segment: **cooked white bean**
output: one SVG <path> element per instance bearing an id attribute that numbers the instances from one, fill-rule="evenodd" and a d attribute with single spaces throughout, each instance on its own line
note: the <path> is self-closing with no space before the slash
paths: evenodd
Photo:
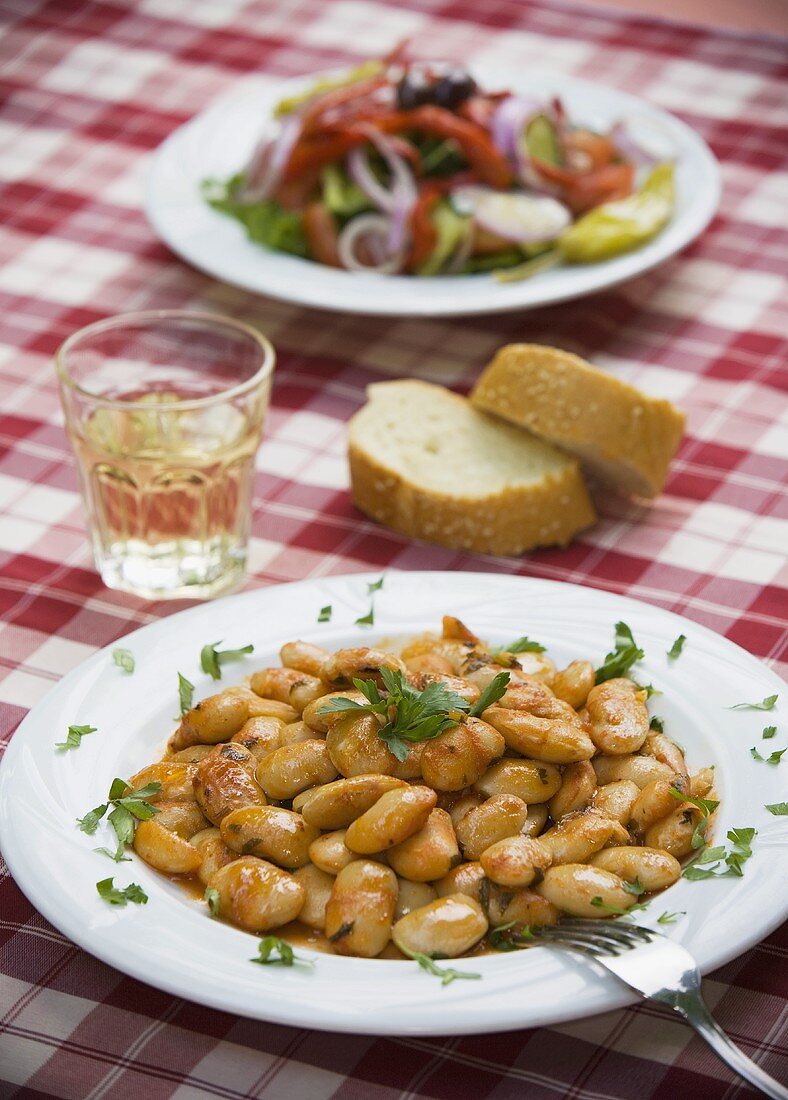
<path id="1" fill-rule="evenodd" d="M 548 868 L 541 883 L 536 887 L 536 891 L 560 910 L 572 916 L 584 918 L 605 918 L 619 910 L 628 909 L 637 901 L 636 897 L 624 889 L 623 881 L 619 876 L 601 868 L 581 863 L 567 863 Z"/>
<path id="2" fill-rule="evenodd" d="M 414 882 L 430 882 L 441 878 L 460 861 L 459 849 L 452 821 L 448 813 L 436 807 L 431 812 L 424 826 L 418 831 L 399 844 L 389 849 L 387 853 L 388 862 L 398 875 Z"/>
<path id="3" fill-rule="evenodd" d="M 497 795 L 515 795 L 528 804 L 546 802 L 558 791 L 562 781 L 561 772 L 555 765 L 539 761 L 505 758 L 488 768 L 483 777 L 475 783 L 475 788 L 487 798 Z"/>
<path id="4" fill-rule="evenodd" d="M 630 839 L 626 829 L 616 820 L 605 816 L 593 810 L 589 810 L 564 817 L 553 827 L 541 835 L 539 840 L 551 854 L 553 864 L 576 863 L 583 862 L 592 854 L 611 842 L 626 844 Z"/>
<path id="5" fill-rule="evenodd" d="M 591 739 L 600 752 L 610 755 L 626 755 L 638 750 L 643 746 L 649 731 L 649 718 L 646 706 L 647 694 L 630 680 L 623 678 L 614 678 L 600 684 L 590 691 L 586 705 L 588 713 Z"/>
<path id="6" fill-rule="evenodd" d="M 380 954 L 390 940 L 398 890 L 397 877 L 391 869 L 378 862 L 362 859 L 349 863 L 337 876 L 326 909 L 325 933 L 337 954 L 374 957 Z"/>
<path id="7" fill-rule="evenodd" d="M 533 805 L 528 807 L 526 818 L 521 830 L 522 835 L 530 837 L 537 837 L 542 833 L 549 816 L 547 804 L 543 803 Z"/>
<path id="8" fill-rule="evenodd" d="M 640 789 L 637 784 L 630 780 L 617 780 L 598 787 L 595 792 L 591 801 L 591 806 L 606 816 L 614 818 L 626 826 L 631 819 L 633 808 L 640 793 Z"/>
<path id="9" fill-rule="evenodd" d="M 249 750 L 258 762 L 282 744 L 282 732 L 286 727 L 280 719 L 269 717 L 258 717 L 248 719 L 237 733 L 233 734 L 232 741 L 240 744 Z"/>
<path id="10" fill-rule="evenodd" d="M 319 831 L 305 821 L 301 815 L 285 808 L 270 806 L 247 806 L 230 812 L 223 818 L 220 828 L 222 839 L 229 848 L 243 855 L 251 854 L 270 861 L 288 869 L 294 869 L 305 865 L 309 860 L 309 846 L 319 836 Z"/>
<path id="11" fill-rule="evenodd" d="M 589 661 L 577 660 L 570 663 L 567 668 L 556 673 L 550 682 L 551 689 L 558 698 L 566 702 L 576 710 L 584 706 L 590 692 L 595 685 L 595 673 L 593 664 Z"/>
<path id="12" fill-rule="evenodd" d="M 195 799 L 194 782 L 197 771 L 197 764 L 168 759 L 143 768 L 129 779 L 129 784 L 132 789 L 139 789 L 155 782 L 160 784 L 160 790 L 148 796 L 147 801 L 155 805 L 160 801 L 191 801 Z M 213 750 L 208 746 L 209 753 Z"/>
<path id="13" fill-rule="evenodd" d="M 663 889 L 675 883 L 681 875 L 681 865 L 675 857 L 664 851 L 654 848 L 639 846 L 611 847 L 598 852 L 591 857 L 589 862 L 593 865 L 614 873 L 622 879 L 631 883 L 638 881 L 644 888 L 645 892 L 651 892 Z"/>
<path id="14" fill-rule="evenodd" d="M 455 894 L 437 899 L 420 908 L 411 911 L 394 925 L 392 937 L 398 947 L 407 951 L 423 953 L 432 956 L 436 954 L 449 958 L 455 958 L 472 948 L 487 933 L 488 921 L 479 903 L 464 894 Z"/>
<path id="15" fill-rule="evenodd" d="M 238 858 L 237 854 L 227 847 L 221 837 L 220 829 L 212 827 L 202 830 L 190 838 L 190 842 L 202 854 L 202 862 L 197 871 L 199 878 L 206 885 L 214 873 L 224 866 Z"/>
<path id="16" fill-rule="evenodd" d="M 232 810 L 249 805 L 266 805 L 265 795 L 249 770 L 249 758 L 254 766 L 254 757 L 240 745 L 230 743 L 216 746 L 206 758 L 197 765 L 194 783 L 195 796 L 204 815 L 215 825 L 219 825 L 224 816 Z"/>
<path id="17" fill-rule="evenodd" d="M 561 778 L 561 786 L 549 801 L 549 810 L 551 818 L 556 822 L 568 814 L 586 809 L 597 787 L 596 773 L 589 761 L 581 761 L 566 765 Z"/>
<path id="18" fill-rule="evenodd" d="M 187 840 L 207 827 L 208 823 L 196 801 L 160 801 L 156 802 L 157 813 L 155 819 L 158 824 L 179 836 Z"/>
<path id="19" fill-rule="evenodd" d="M 280 657 L 282 664 L 286 667 L 295 669 L 313 676 L 319 676 L 321 668 L 330 655 L 328 651 L 317 645 L 302 641 L 295 641 L 284 644 L 280 650 Z"/>
<path id="20" fill-rule="evenodd" d="M 477 860 L 481 853 L 497 841 L 520 833 L 527 818 L 527 807 L 521 798 L 510 795 L 496 795 L 465 815 L 456 827 L 456 834 L 461 846 L 466 860 Z"/>
<path id="21" fill-rule="evenodd" d="M 333 724 L 326 735 L 327 750 L 334 766 L 341 775 L 349 777 L 371 773 L 392 774 L 397 768 L 399 762 L 378 735 L 380 727 L 374 715 L 347 713 Z"/>
<path id="22" fill-rule="evenodd" d="M 503 839 L 490 846 L 480 856 L 481 865 L 490 880 L 502 886 L 517 887 L 525 887 L 542 880 L 544 870 L 552 863 L 552 854 L 549 848 L 539 840 L 521 836 L 516 836 Z"/>
<path id="23" fill-rule="evenodd" d="M 306 788 L 329 782 L 336 778 L 337 771 L 332 762 L 325 741 L 318 739 L 312 739 L 282 746 L 267 754 L 257 767 L 256 778 L 268 798 L 287 801 Z"/>
<path id="24" fill-rule="evenodd" d="M 321 829 L 331 830 L 345 828 L 375 804 L 382 795 L 391 790 L 404 788 L 406 784 L 401 780 L 388 775 L 370 773 L 337 780 L 316 788 L 303 804 L 303 812 L 306 820 Z"/>
<path id="25" fill-rule="evenodd" d="M 421 773 L 426 783 L 437 790 L 458 791 L 475 783 L 485 772 L 491 762 L 501 756 L 505 749 L 504 739 L 492 726 L 478 718 L 469 717 L 425 744 L 421 757 Z"/>
<path id="26" fill-rule="evenodd" d="M 415 882 L 398 876 L 398 885 L 399 891 L 393 920 L 398 920 L 413 910 L 428 904 L 437 897 L 436 888 L 427 882 Z"/>
<path id="27" fill-rule="evenodd" d="M 133 847 L 144 861 L 158 870 L 168 874 L 192 874 L 198 870 L 202 862 L 202 854 L 185 839 L 169 830 L 152 818 L 138 823 L 134 834 Z"/>
<path id="28" fill-rule="evenodd" d="M 346 829 L 339 829 L 320 836 L 309 845 L 308 853 L 311 860 L 319 869 L 336 876 L 345 866 L 361 857 L 348 849 L 344 842 Z"/>
<path id="29" fill-rule="evenodd" d="M 308 864 L 293 872 L 293 879 L 303 887 L 305 892 L 304 902 L 298 916 L 299 921 L 309 927 L 321 931 L 325 928 L 326 918 L 325 910 L 334 885 L 334 876 L 325 872 L 312 864 Z"/>
<path id="30" fill-rule="evenodd" d="M 437 801 L 436 791 L 424 786 L 404 786 L 384 793 L 373 806 L 349 825 L 345 837 L 345 844 L 352 851 L 366 855 L 388 850 L 423 829 Z"/>
<path id="31" fill-rule="evenodd" d="M 290 874 L 271 863 L 252 856 L 244 856 L 222 867 L 210 879 L 208 885 L 218 892 L 220 915 L 254 933 L 263 933 L 287 924 L 298 916 L 305 899 L 305 889 Z"/>
<path id="32" fill-rule="evenodd" d="M 595 757 L 592 762 L 599 784 L 604 785 L 618 781 L 627 780 L 633 782 L 641 789 L 654 780 L 660 778 L 673 778 L 674 774 L 671 769 L 651 756 L 634 754 L 621 756 L 607 756 L 603 755 Z"/>
<path id="33" fill-rule="evenodd" d="M 248 702 L 244 697 L 232 692 L 223 692 L 208 697 L 200 702 L 183 716 L 178 728 L 170 740 L 170 749 L 176 751 L 195 744 L 214 744 L 227 740 L 241 728 L 250 716 Z"/>

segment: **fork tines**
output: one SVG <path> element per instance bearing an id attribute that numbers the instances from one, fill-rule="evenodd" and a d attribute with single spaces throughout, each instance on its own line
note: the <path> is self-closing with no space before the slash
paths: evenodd
<path id="1" fill-rule="evenodd" d="M 652 929 L 617 921 L 569 919 L 558 924 L 533 930 L 535 936 L 556 944 L 581 950 L 593 955 L 600 954 L 615 955 L 643 943 L 649 942 L 654 934 Z"/>

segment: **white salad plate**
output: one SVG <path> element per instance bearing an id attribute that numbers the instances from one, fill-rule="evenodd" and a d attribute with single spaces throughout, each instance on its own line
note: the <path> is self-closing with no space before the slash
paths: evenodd
<path id="1" fill-rule="evenodd" d="M 302 1027 L 376 1034 L 421 1035 L 475 1033 L 550 1024 L 621 1007 L 635 998 L 611 976 L 569 953 L 543 946 L 512 953 L 462 959 L 451 965 L 483 975 L 479 981 L 456 981 L 446 987 L 411 961 L 355 959 L 296 949 L 314 961 L 313 968 L 252 965 L 258 937 L 209 918 L 207 907 L 129 852 L 132 862 L 116 864 L 93 849 L 111 843 L 111 828 L 103 821 L 93 838 L 79 831 L 74 821 L 105 799 L 114 776 L 128 777 L 158 756 L 177 720 L 179 671 L 194 682 L 197 700 L 267 664 L 277 663 L 282 642 L 302 637 L 330 648 L 378 642 L 439 628 L 442 613 L 455 613 L 482 635 L 499 644 L 525 633 L 543 643 L 559 666 L 579 657 L 601 662 L 612 645 L 615 622 L 624 619 L 647 654 L 635 672 L 664 693 L 651 699 L 651 710 L 664 718 L 666 731 L 684 745 L 691 770 L 713 763 L 721 802 L 713 828 L 713 843 L 724 843 L 728 829 L 754 826 L 758 831 L 743 876 L 679 882 L 657 897 L 636 917 L 686 945 L 706 973 L 765 938 L 788 914 L 788 819 L 771 816 L 764 806 L 786 798 L 784 769 L 753 760 L 749 746 L 756 745 L 766 754 L 786 739 L 761 741 L 762 727 L 779 721 L 784 696 L 773 714 L 728 708 L 786 690 L 779 678 L 747 652 L 699 625 L 655 607 L 593 589 L 555 582 L 479 573 L 389 572 L 374 599 L 374 627 L 353 625 L 369 611 L 368 575 L 338 576 L 261 589 L 189 609 L 137 630 L 122 641 L 137 661 L 132 675 L 115 666 L 108 646 L 71 672 L 29 713 L 13 737 L 0 768 L 0 838 L 12 874 L 33 905 L 67 937 L 106 963 L 172 994 L 239 1015 Z M 254 657 L 224 667 L 224 681 L 218 686 L 199 670 L 200 646 L 222 638 L 228 648 L 254 642 Z M 112 874 L 118 887 L 138 882 L 150 898 L 145 905 L 112 906 L 98 896 L 95 883 Z M 76 750 L 55 750 L 71 723 L 98 727 Z M 688 638 L 680 657 L 670 662 L 665 653 L 680 632 Z M 334 609 L 330 623 L 317 623 L 318 612 L 328 604 Z M 682 914 L 672 924 L 656 924 L 665 911 Z"/>
<path id="2" fill-rule="evenodd" d="M 279 100 L 313 84 L 317 76 L 275 85 L 253 77 L 174 132 L 156 152 L 148 180 L 145 209 L 153 229 L 172 250 L 195 267 L 230 284 L 286 301 L 348 313 L 402 316 L 457 316 L 533 308 L 594 293 L 641 274 L 678 252 L 702 232 L 716 212 L 720 195 L 719 165 L 703 139 L 681 121 L 633 95 L 567 75 L 478 70 L 471 68 L 482 87 L 507 88 L 547 103 L 553 95 L 561 95 L 571 121 L 607 132 L 618 120 L 630 119 L 636 135 L 638 125 L 676 159 L 677 204 L 672 221 L 654 240 L 637 250 L 602 263 L 559 267 L 518 283 L 501 284 L 488 274 L 420 278 L 346 272 L 271 250 L 249 240 L 240 222 L 210 208 L 201 195 L 200 184 L 207 178 L 225 179 L 244 168 Z"/>

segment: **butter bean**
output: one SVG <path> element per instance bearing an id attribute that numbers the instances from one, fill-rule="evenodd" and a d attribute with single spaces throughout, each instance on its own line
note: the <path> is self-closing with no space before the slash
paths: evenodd
<path id="1" fill-rule="evenodd" d="M 191 837 L 190 842 L 201 853 L 202 861 L 197 871 L 200 880 L 206 885 L 216 871 L 237 859 L 237 854 L 227 847 L 221 838 L 220 830 L 214 826 L 203 830 Z"/>
<path id="2" fill-rule="evenodd" d="M 561 772 L 555 765 L 538 761 L 506 758 L 492 765 L 476 784 L 476 789 L 487 798 L 497 795 L 514 795 L 528 804 L 546 802 L 557 792 L 561 785 Z"/>
<path id="3" fill-rule="evenodd" d="M 400 843 L 424 827 L 437 800 L 435 790 L 422 786 L 407 786 L 384 793 L 373 806 L 349 825 L 344 842 L 350 850 L 365 855 L 387 850 Z"/>
<path id="4" fill-rule="evenodd" d="M 394 917 L 395 922 L 413 910 L 428 904 L 437 897 L 435 887 L 425 882 L 416 882 L 398 877 L 398 897 Z"/>
<path id="5" fill-rule="evenodd" d="M 661 778 L 673 778 L 674 774 L 671 769 L 651 756 L 634 754 L 619 756 L 607 756 L 603 755 L 595 757 L 592 762 L 599 784 L 606 785 L 612 782 L 627 780 L 633 782 L 641 789 L 654 780 Z"/>
<path id="6" fill-rule="evenodd" d="M 215 825 L 219 825 L 225 815 L 241 806 L 266 804 L 265 795 L 249 771 L 249 758 L 254 763 L 254 757 L 240 745 L 229 744 L 216 747 L 197 767 L 194 783 L 195 797 L 204 815 Z"/>
<path id="7" fill-rule="evenodd" d="M 351 713 L 346 715 L 332 725 L 326 736 L 327 751 L 337 771 L 345 777 L 374 773 L 381 774 L 392 774 L 397 768 L 399 762 L 378 735 L 380 727 L 374 716 L 366 714 L 360 715 Z"/>
<path id="8" fill-rule="evenodd" d="M 336 875 L 348 864 L 362 857 L 350 851 L 345 844 L 345 828 L 322 834 L 309 845 L 308 853 L 311 860 L 317 867 L 329 874 Z"/>
<path id="9" fill-rule="evenodd" d="M 245 856 L 230 863 L 216 871 L 207 884 L 218 892 L 220 914 L 243 928 L 256 933 L 264 933 L 288 923 L 297 918 L 305 901 L 305 889 L 290 874 L 271 863 L 252 856 Z"/>
<path id="10" fill-rule="evenodd" d="M 550 815 L 556 822 L 568 814 L 585 809 L 589 804 L 597 786 L 596 774 L 590 761 L 580 761 L 566 766 L 561 779 L 561 786 L 549 801 Z"/>
<path id="11" fill-rule="evenodd" d="M 426 744 L 421 757 L 421 772 L 426 783 L 436 790 L 455 791 L 471 785 L 481 778 L 492 761 L 503 754 L 505 747 L 504 739 L 493 727 L 480 719 L 468 717 L 456 726 L 450 728 Z"/>
<path id="12" fill-rule="evenodd" d="M 233 735 L 232 741 L 240 744 L 253 754 L 258 762 L 271 752 L 280 747 L 282 740 L 282 732 L 286 727 L 279 719 L 270 717 L 262 717 L 258 716 L 247 720 L 238 732 Z"/>
<path id="13" fill-rule="evenodd" d="M 132 789 L 139 789 L 155 782 L 160 784 L 160 790 L 148 796 L 147 801 L 155 805 L 160 801 L 192 801 L 195 797 L 194 784 L 197 768 L 196 764 L 170 760 L 165 760 L 145 767 L 130 778 L 129 784 Z"/>
<path id="14" fill-rule="evenodd" d="M 303 804 L 304 817 L 309 823 L 328 830 L 345 828 L 374 805 L 382 795 L 391 790 L 406 788 L 404 782 L 391 776 L 373 773 L 340 779 L 316 788 Z"/>
<path id="15" fill-rule="evenodd" d="M 465 815 L 456 828 L 456 834 L 466 860 L 475 860 L 496 841 L 519 834 L 526 820 L 527 814 L 527 805 L 521 799 L 511 795 L 496 795 Z"/>
<path id="16" fill-rule="evenodd" d="M 402 950 L 423 953 L 431 956 L 437 954 L 447 958 L 455 958 L 472 948 L 487 933 L 488 921 L 479 903 L 464 894 L 455 894 L 437 899 L 420 908 L 413 910 L 395 923 L 392 934 L 395 944 Z"/>
<path id="17" fill-rule="evenodd" d="M 337 876 L 326 909 L 325 933 L 337 954 L 370 957 L 378 956 L 389 942 L 398 892 L 397 878 L 393 871 L 379 862 L 360 859 L 348 864 Z"/>
<path id="18" fill-rule="evenodd" d="M 554 864 L 575 863 L 583 862 L 592 854 L 611 842 L 626 844 L 630 839 L 626 829 L 615 819 L 605 817 L 594 811 L 587 811 L 564 817 L 557 825 L 543 833 L 539 839 L 550 853 Z"/>
<path id="19" fill-rule="evenodd" d="M 305 821 L 301 815 L 280 807 L 268 806 L 247 806 L 227 814 L 223 819 L 220 827 L 222 838 L 228 847 L 243 855 L 251 854 L 270 861 L 288 869 L 298 868 L 309 862 L 309 846 L 319 836 L 319 831 Z"/>
<path id="20" fill-rule="evenodd" d="M 584 706 L 590 692 L 595 685 L 595 671 L 592 663 L 584 660 L 577 660 L 570 663 L 567 668 L 556 673 L 553 677 L 550 686 L 556 697 L 564 701 L 577 710 Z"/>
<path id="21" fill-rule="evenodd" d="M 622 824 L 627 825 L 631 818 L 633 808 L 640 793 L 640 789 L 637 784 L 630 780 L 617 780 L 598 787 L 595 791 L 590 805 L 605 816 L 614 818 Z"/>
<path id="22" fill-rule="evenodd" d="M 590 691 L 586 704 L 589 718 L 589 727 L 591 739 L 600 752 L 615 756 L 626 755 L 638 750 L 643 746 L 649 731 L 649 718 L 646 706 L 646 692 L 638 687 L 630 680 L 623 678 L 614 678 L 599 684 Z"/>
<path id="23" fill-rule="evenodd" d="M 326 907 L 334 885 L 334 876 L 327 873 L 310 863 L 293 872 L 293 879 L 303 887 L 305 892 L 304 902 L 298 916 L 299 920 L 308 927 L 321 931 L 325 928 L 326 918 Z"/>
<path id="24" fill-rule="evenodd" d="M 659 849 L 642 846 L 629 846 L 625 847 L 610 847 L 596 853 L 588 860 L 592 865 L 614 873 L 627 882 L 639 881 L 648 893 L 661 890 L 675 883 L 681 877 L 681 865 L 675 857 Z"/>
<path id="25" fill-rule="evenodd" d="M 442 877 L 460 861 L 460 854 L 451 818 L 447 812 L 436 807 L 431 812 L 423 828 L 399 844 L 388 850 L 388 862 L 398 875 L 413 882 L 423 883 L 433 881 Z"/>
<path id="26" fill-rule="evenodd" d="M 338 774 L 329 756 L 325 740 L 311 739 L 283 746 L 267 754 L 257 767 L 256 778 L 268 798 L 287 801 L 304 789 L 332 781 Z"/>
<path id="27" fill-rule="evenodd" d="M 636 897 L 624 889 L 623 881 L 619 876 L 601 868 L 581 863 L 567 863 L 560 866 L 554 866 L 547 869 L 543 880 L 536 888 L 536 892 L 543 896 L 560 910 L 574 917 L 589 918 L 604 918 L 610 916 L 611 910 L 628 909 L 637 901 Z"/>
<path id="28" fill-rule="evenodd" d="M 158 870 L 168 874 L 190 874 L 198 870 L 202 861 L 202 855 L 188 841 L 167 829 L 153 819 L 138 822 L 135 832 L 133 846 L 138 855 L 147 863 Z"/>
<path id="29" fill-rule="evenodd" d="M 502 886 L 515 887 L 525 887 L 541 880 L 546 869 L 552 863 L 552 856 L 548 847 L 539 840 L 520 836 L 504 838 L 492 845 L 481 854 L 480 861 L 483 869 L 490 880 Z"/>
<path id="30" fill-rule="evenodd" d="M 195 744 L 215 744 L 227 740 L 240 729 L 250 716 L 248 702 L 240 695 L 224 692 L 205 698 L 182 717 L 180 725 L 170 740 L 170 749 L 176 751 Z"/>

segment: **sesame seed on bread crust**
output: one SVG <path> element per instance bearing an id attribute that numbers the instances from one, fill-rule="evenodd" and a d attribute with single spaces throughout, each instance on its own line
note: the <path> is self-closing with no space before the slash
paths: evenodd
<path id="1" fill-rule="evenodd" d="M 500 349 L 480 377 L 470 397 L 473 406 L 504 419 L 573 454 L 603 480 L 628 493 L 650 499 L 662 490 L 670 462 L 682 439 L 685 415 L 667 400 L 648 397 L 638 389 L 589 364 L 574 354 L 542 345 L 514 344 Z"/>

